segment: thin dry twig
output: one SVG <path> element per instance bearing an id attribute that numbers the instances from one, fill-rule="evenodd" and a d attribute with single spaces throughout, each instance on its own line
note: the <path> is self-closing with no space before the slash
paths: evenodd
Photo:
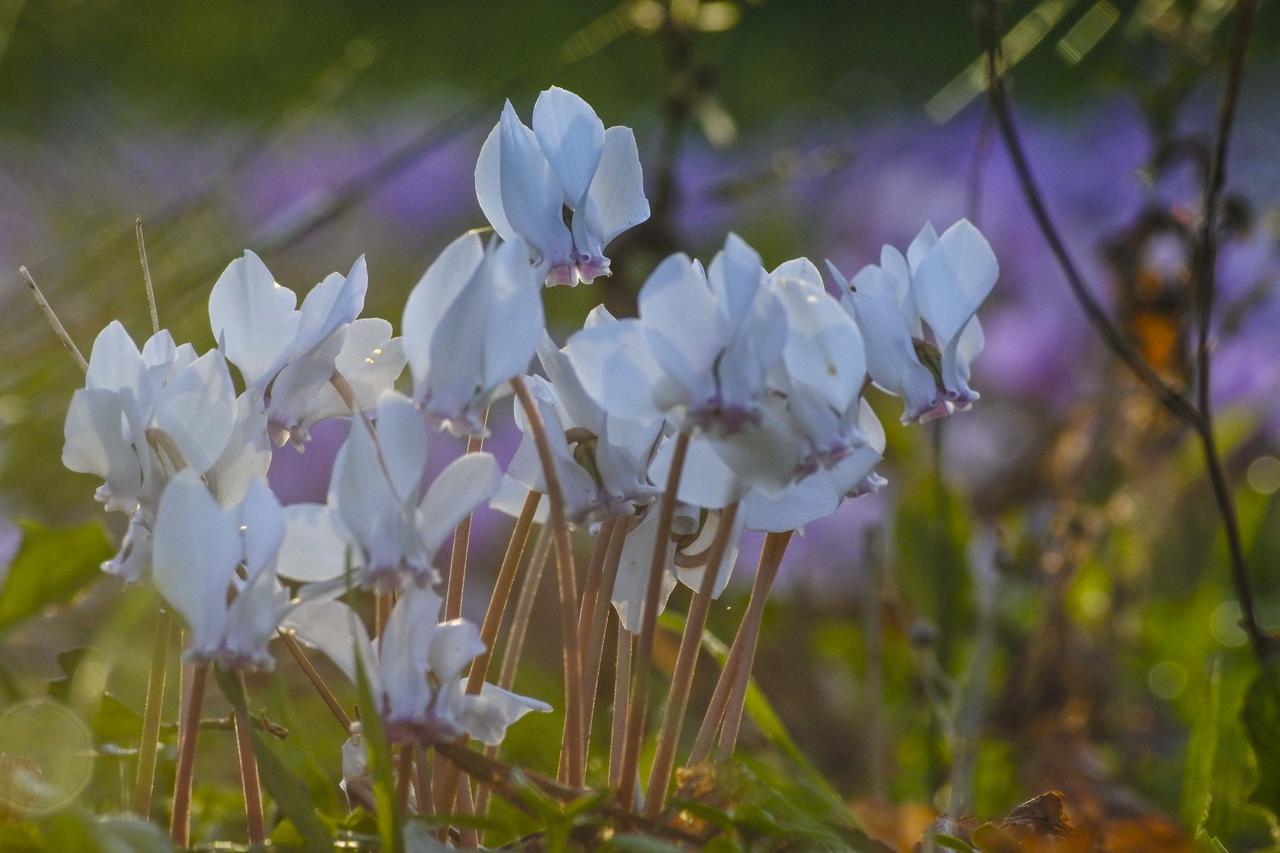
<path id="1" fill-rule="evenodd" d="M 1225 167 L 1256 0 L 1243 0 L 1238 4 L 1226 86 L 1220 111 L 1217 140 L 1205 193 L 1205 208 L 1195 264 L 1197 300 L 1200 304 L 1197 359 L 1199 366 L 1198 406 L 1191 402 L 1156 372 L 1125 334 L 1113 322 L 1085 282 L 1053 220 L 1032 171 L 1014 121 L 999 56 L 998 0 L 986 0 L 982 7 L 981 26 L 987 57 L 988 91 L 991 107 L 1024 197 L 1039 228 L 1063 272 L 1071 292 L 1104 342 L 1175 418 L 1192 428 L 1199 437 L 1211 485 L 1227 539 L 1233 588 L 1242 613 L 1242 626 L 1259 661 L 1267 659 L 1273 644 L 1258 622 L 1253 592 L 1232 495 L 1215 440 L 1209 394 L 1210 337 L 1209 328 L 1214 291 L 1213 268 L 1216 255 L 1216 210 L 1225 178 Z"/>

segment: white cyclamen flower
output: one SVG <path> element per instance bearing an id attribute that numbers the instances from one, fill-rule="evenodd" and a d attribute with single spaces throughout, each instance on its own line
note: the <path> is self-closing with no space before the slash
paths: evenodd
<path id="1" fill-rule="evenodd" d="M 604 410 L 620 417 L 644 421 L 665 416 L 680 428 L 698 427 L 720 437 L 762 422 L 767 373 L 781 361 L 788 331 L 786 315 L 773 292 L 766 284 L 758 253 L 732 233 L 707 270 L 681 253 L 665 259 L 644 284 L 639 295 L 639 318 L 586 327 L 569 339 L 567 350 L 585 390 Z"/>
<path id="2" fill-rule="evenodd" d="M 427 744 L 450 742 L 465 734 L 492 746 L 500 743 L 508 727 L 530 711 L 550 712 L 551 706 L 486 683 L 478 695 L 465 695 L 464 668 L 486 649 L 474 624 L 462 619 L 439 622 L 442 600 L 428 588 L 409 586 L 402 591 L 378 640 L 372 643 L 363 624 L 347 605 L 333 600 L 303 602 L 287 618 L 285 627 L 294 631 L 299 640 L 324 652 L 353 682 L 357 680 L 357 656 L 366 673 L 389 737 L 397 742 Z"/>
<path id="3" fill-rule="evenodd" d="M 276 283 L 273 275 L 257 255 L 248 250 L 226 268 L 213 287 L 208 305 L 212 332 L 226 356 L 239 370 L 248 390 L 265 405 L 272 436 L 279 445 L 289 440 L 300 447 L 308 438 L 311 426 L 319 420 L 349 413 L 348 406 L 332 383 L 336 372 L 354 392 L 356 408 L 371 407 L 382 390 L 390 388 L 405 365 L 400 340 L 391 338 L 391 324 L 379 319 L 357 320 L 363 307 L 368 280 L 364 257 L 358 258 L 346 276 L 334 272 L 310 290 L 299 309 L 295 292 Z"/>
<path id="4" fill-rule="evenodd" d="M 610 515 L 628 514 L 653 500 L 661 491 L 648 477 L 648 466 L 662 438 L 662 419 L 652 419 L 648 423 L 616 417 L 605 412 L 583 389 L 569 357 L 545 333 L 537 353 L 548 379 L 532 376 L 525 379 L 541 412 L 556 463 L 569 521 L 577 523 Z M 505 485 L 493 502 L 495 507 L 511 514 L 517 513 L 527 490 L 546 493 L 545 479 L 536 446 L 523 412 L 517 409 L 514 418 L 522 433 L 521 442 L 508 467 Z M 588 326 L 616 322 L 602 306 L 593 310 L 586 321 Z M 535 520 L 541 522 L 548 507 L 541 503 Z"/>
<path id="5" fill-rule="evenodd" d="M 477 162 L 475 180 L 478 202 L 494 230 L 506 241 L 523 243 L 527 247 L 529 259 L 549 285 L 576 285 L 610 273 L 610 261 L 603 251 L 616 236 L 649 218 L 649 206 L 643 190 L 643 178 L 633 130 L 618 125 L 607 129 L 589 105 L 574 93 L 555 87 L 541 92 L 534 109 L 532 130 L 523 124 L 508 100 L 499 121 L 484 143 Z"/>
<path id="6" fill-rule="evenodd" d="M 770 274 L 769 281 L 785 311 L 789 330 L 781 368 L 775 371 L 777 392 L 785 396 L 794 433 L 800 445 L 798 474 L 807 474 L 821 467 L 830 467 L 867 442 L 857 429 L 860 395 L 866 379 L 866 359 L 862 337 L 854 321 L 825 290 L 818 269 L 806 259 L 797 259 L 781 265 Z"/>
<path id="7" fill-rule="evenodd" d="M 489 404 L 508 389 L 509 380 L 526 372 L 544 328 L 540 286 L 519 245 L 493 241 L 486 247 L 475 233 L 468 233 L 452 242 L 429 267 L 409 295 L 402 322 L 407 359 L 414 379 L 414 396 L 430 419 L 458 435 L 482 433 L 484 414 Z"/>
<path id="8" fill-rule="evenodd" d="M 276 557 L 284 532 L 284 514 L 277 500 L 264 483 L 254 480 L 241 504 L 223 510 L 207 487 L 193 472 L 185 471 L 172 478 L 161 497 L 156 516 L 153 547 L 153 577 L 157 590 L 185 620 L 191 633 L 186 657 L 200 662 L 218 662 L 221 666 L 269 669 L 274 665 L 267 647 L 290 605 L 288 593 L 276 577 Z M 236 571 L 243 565 L 244 577 Z"/>
<path id="9" fill-rule="evenodd" d="M 335 458 L 327 506 L 304 504 L 290 506 L 286 512 L 288 529 L 281 555 L 281 575 L 295 579 L 317 581 L 338 579 L 346 572 L 348 556 L 357 582 L 380 588 L 396 588 L 405 578 L 420 584 L 438 579 L 432 561 L 437 550 L 466 515 L 493 495 L 502 475 L 492 454 L 471 452 L 455 460 L 424 490 L 423 481 L 428 449 L 428 432 L 421 413 L 405 395 L 386 391 L 378 403 L 373 431 L 362 418 L 353 418 L 351 433 Z"/>
<path id="10" fill-rule="evenodd" d="M 218 491 L 219 499 L 229 503 L 241 497 L 226 471 L 234 467 L 244 476 L 265 476 L 265 466 L 248 464 L 232 446 L 240 422 L 236 398 L 225 360 L 216 349 L 198 358 L 190 345 L 175 346 L 167 330 L 155 334 L 140 352 L 121 324 L 113 321 L 95 339 L 84 388 L 75 392 L 68 408 L 64 431 L 63 465 L 74 471 L 94 474 L 104 481 L 95 495 L 109 511 L 124 511 L 132 517 L 120 552 L 102 568 L 132 581 L 146 572 L 150 557 L 150 530 L 159 496 L 170 476 L 182 468 L 228 483 Z"/>
<path id="11" fill-rule="evenodd" d="M 868 372 L 878 386 L 905 399 L 904 423 L 927 421 L 969 408 L 979 395 L 968 386 L 971 364 L 983 347 L 983 335 L 976 314 L 998 278 L 998 263 L 988 243 L 975 226 L 961 219 L 939 237 L 928 224 L 910 245 L 906 258 L 890 245 L 883 248 L 880 266 L 865 266 L 850 283 L 829 261 L 829 269 L 846 294 L 844 305 L 857 321 L 866 343 Z M 932 342 L 924 340 L 924 326 L 932 332 Z"/>

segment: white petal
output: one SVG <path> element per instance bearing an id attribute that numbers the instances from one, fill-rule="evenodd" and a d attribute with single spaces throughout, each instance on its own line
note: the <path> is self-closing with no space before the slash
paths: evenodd
<path id="1" fill-rule="evenodd" d="M 325 504 L 303 503 L 284 507 L 285 533 L 279 548 L 277 570 L 281 576 L 294 580 L 308 582 L 329 581 L 343 576 L 346 570 L 348 546 L 335 522 L 331 510 Z"/>
<path id="2" fill-rule="evenodd" d="M 428 557 L 434 553 L 449 535 L 466 516 L 493 496 L 501 481 L 501 471 L 492 455 L 484 452 L 464 454 L 449 464 L 429 486 L 420 506 L 421 514 L 420 534 Z"/>
<path id="3" fill-rule="evenodd" d="M 142 484 L 142 472 L 136 451 L 125 435 L 125 423 L 119 395 L 109 389 L 85 388 L 75 391 L 68 407 L 64 430 L 63 465 L 72 471 L 97 475 L 105 481 L 108 493 L 123 503 L 122 509 L 137 503 L 137 496 Z"/>
<path id="4" fill-rule="evenodd" d="M 406 303 L 402 321 L 405 354 L 415 381 L 415 396 L 419 396 L 429 374 L 433 339 L 437 328 L 446 310 L 474 275 L 484 256 L 484 247 L 476 233 L 469 232 L 451 242 L 423 274 L 411 292 Z"/>
<path id="5" fill-rule="evenodd" d="M 865 267 L 854 279 L 855 289 L 845 296 L 845 309 L 852 312 L 863 337 L 869 374 L 878 386 L 891 393 L 904 397 L 905 408 L 902 419 L 905 424 L 916 420 L 942 403 L 933 375 L 918 359 L 907 322 L 898 306 L 893 279 L 879 267 Z"/>
<path id="6" fill-rule="evenodd" d="M 563 193 L 556 177 L 539 147 L 534 133 L 522 124 L 509 101 L 505 105 L 500 123 L 499 140 L 500 189 L 504 214 L 515 232 L 540 254 L 544 266 L 554 267 L 572 263 L 571 252 L 571 237 L 562 217 Z"/>
<path id="7" fill-rule="evenodd" d="M 744 322 L 753 305 L 764 274 L 759 254 L 739 236 L 731 232 L 727 237 L 723 249 L 716 255 L 707 271 L 707 280 L 715 296 L 718 310 L 726 332 L 730 332 Z"/>
<path id="8" fill-rule="evenodd" d="M 487 288 L 489 303 L 484 330 L 483 379 L 486 390 L 495 388 L 527 370 L 545 329 L 541 293 L 536 276 L 529 267 L 519 246 L 515 244 L 501 244 L 493 249 L 485 265 L 491 278 Z M 472 327 L 467 333 L 476 335 L 480 330 Z"/>
<path id="9" fill-rule="evenodd" d="M 401 502 L 416 502 L 428 455 L 428 438 L 425 424 L 421 413 L 408 398 L 395 392 L 388 392 L 378 401 L 376 429 L 384 460 L 396 494 Z"/>
<path id="10" fill-rule="evenodd" d="M 819 280 L 816 285 L 802 276 L 779 274 L 781 267 L 770 276 L 785 311 L 789 327 L 783 358 L 789 377 L 817 393 L 835 411 L 845 411 L 860 391 L 866 375 L 865 354 L 861 335 L 853 321 L 823 289 Z M 807 269 L 816 275 L 818 270 L 806 261 Z"/>
<path id="11" fill-rule="evenodd" d="M 501 136 L 502 126 L 500 121 L 493 128 L 486 138 L 479 152 L 474 175 L 475 187 L 477 199 L 483 213 L 496 233 L 505 241 L 515 241 L 521 239 L 506 217 L 502 199 L 501 170 Z"/>
<path id="12" fill-rule="evenodd" d="M 227 595 L 242 553 L 237 510 L 221 510 L 210 492 L 193 472 L 185 471 L 172 477 L 159 502 L 153 535 L 153 581 L 158 591 L 184 617 L 192 632 L 190 648 L 197 657 L 214 653 L 220 645 L 225 628 Z"/>
<path id="13" fill-rule="evenodd" d="M 298 355 L 327 338 L 338 328 L 354 321 L 362 311 L 368 283 L 367 266 L 363 254 L 355 262 L 346 277 L 333 272 L 310 291 L 303 301 L 300 311 L 301 318 L 294 356 Z"/>
<path id="14" fill-rule="evenodd" d="M 663 260 L 645 282 L 638 296 L 639 313 L 654 357 L 670 379 L 686 392 L 689 398 L 700 402 L 713 388 L 712 369 L 725 341 L 716 335 L 718 324 L 715 296 L 697 269 L 686 255 L 677 252 Z"/>
<path id="15" fill-rule="evenodd" d="M 285 514 L 279 502 L 266 483 L 260 480 L 254 480 L 250 484 L 240 510 L 240 528 L 244 543 L 244 560 L 247 576 L 252 580 L 275 559 L 285 534 Z"/>
<path id="16" fill-rule="evenodd" d="M 324 653 L 353 683 L 357 683 L 356 654 L 362 655 L 366 671 L 370 678 L 376 680 L 378 675 L 375 655 L 367 631 L 357 615 L 348 605 L 334 600 L 306 601 L 293 609 L 283 620 L 282 627 L 295 633 L 299 641 Z"/>
<path id="17" fill-rule="evenodd" d="M 135 343 L 119 321 L 113 321 L 100 331 L 94 342 L 85 379 L 86 387 L 118 391 L 129 391 L 145 412 L 146 402 L 143 386 L 144 362 Z"/>
<path id="18" fill-rule="evenodd" d="M 658 507 L 652 505 L 637 526 L 630 530 L 625 539 L 611 601 L 624 628 L 634 634 L 639 631 L 649 575 L 657 534 Z M 665 604 L 677 581 L 672 566 L 673 544 L 668 540 L 664 545 L 666 561 L 661 582 L 659 600 L 659 612 L 665 608 Z"/>
<path id="19" fill-rule="evenodd" d="M 279 582 L 274 571 L 268 567 L 250 579 L 233 600 L 228 610 L 226 632 L 222 652 L 224 659 L 229 658 L 233 665 L 242 666 L 247 665 L 268 671 L 275 666 L 268 649 L 269 643 L 275 635 L 283 617 L 291 607 L 288 590 Z"/>
<path id="20" fill-rule="evenodd" d="M 629 319 L 607 324 L 589 326 L 574 334 L 567 343 L 565 351 L 573 364 L 584 389 L 601 407 L 611 414 L 646 421 L 662 415 L 653 397 L 653 386 L 661 374 L 639 320 Z"/>
<path id="21" fill-rule="evenodd" d="M 480 695 L 460 695 L 455 703 L 454 717 L 471 737 L 490 746 L 498 746 L 504 738 L 508 727 L 530 712 L 551 712 L 551 706 L 543 702 L 508 691 L 487 682 L 482 685 Z M 459 683 L 459 691 L 463 685 Z"/>
<path id="22" fill-rule="evenodd" d="M 801 529 L 808 523 L 827 517 L 836 510 L 843 492 L 837 493 L 826 471 L 818 470 L 772 497 L 754 489 L 742 502 L 740 513 L 748 530 L 769 532 L 783 532 Z"/>
<path id="23" fill-rule="evenodd" d="M 267 433 L 266 413 L 256 396 L 247 391 L 237 397 L 235 418 L 230 436 L 220 457 L 206 473 L 206 480 L 223 507 L 238 503 L 243 499 L 251 482 L 266 479 L 272 456 L 271 443 Z"/>
<path id="24" fill-rule="evenodd" d="M 604 146 L 604 125 L 591 107 L 581 98 L 573 93 L 558 87 L 552 87 L 540 93 L 533 111 L 532 127 L 542 151 L 558 180 L 563 193 L 563 203 L 571 207 L 576 207 L 586 194 L 602 157 Z"/>
<path id="25" fill-rule="evenodd" d="M 703 434 L 695 434 L 690 441 L 677 493 L 680 501 L 697 507 L 719 509 L 743 497 L 751 486 L 736 474 L 716 451 L 711 440 Z M 649 469 L 649 479 L 664 491 L 668 482 L 675 441 L 669 439 L 658 450 Z"/>
<path id="26" fill-rule="evenodd" d="M 537 349 L 538 359 L 543 368 L 568 416 L 569 425 L 587 429 L 598 436 L 603 431 L 605 416 L 603 409 L 587 394 L 567 354 L 556 347 L 551 338 L 544 332 Z"/>
<path id="27" fill-rule="evenodd" d="M 157 427 L 173 439 L 188 466 L 198 473 L 204 473 L 218 461 L 232 435 L 237 413 L 235 393 L 225 360 L 219 350 L 212 350 L 183 369 L 158 391 L 155 402 L 155 419 Z"/>
<path id="28" fill-rule="evenodd" d="M 935 247 L 924 255 L 915 270 L 912 282 L 912 294 L 920 315 L 933 331 L 942 347 L 958 337 L 992 289 L 998 276 L 998 264 L 989 244 L 978 230 L 966 220 L 961 220 L 942 234 Z"/>
<path id="29" fill-rule="evenodd" d="M 604 131 L 604 152 L 588 191 L 585 210 L 575 212 L 575 225 L 579 214 L 583 216 L 585 225 L 602 249 L 621 233 L 647 220 L 650 215 L 650 207 L 644 192 L 643 176 L 634 134 L 630 128 L 617 126 Z"/>
<path id="30" fill-rule="evenodd" d="M 225 348 L 226 356 L 240 371 L 246 385 L 261 391 L 283 364 L 293 348 L 302 316 L 295 310 L 296 296 L 294 292 L 275 283 L 274 277 L 256 254 L 246 250 L 243 256 L 231 262 L 214 285 L 209 301 L 210 322 L 215 341 Z"/>

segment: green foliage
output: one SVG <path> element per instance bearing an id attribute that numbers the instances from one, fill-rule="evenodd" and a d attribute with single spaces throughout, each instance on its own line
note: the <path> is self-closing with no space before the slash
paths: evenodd
<path id="1" fill-rule="evenodd" d="M 48 607 L 68 603 L 76 594 L 100 577 L 100 564 L 111 556 L 111 549 L 101 525 L 96 522 L 70 528 L 47 528 L 29 520 L 19 520 L 23 542 L 11 565 L 0 596 L 0 632 L 41 613 Z"/>
<path id="2" fill-rule="evenodd" d="M 287 769 L 259 730 L 251 728 L 252 746 L 258 761 L 260 781 L 272 798 L 292 824 L 306 849 L 318 851 L 333 849 L 329 832 L 316 814 L 305 783 Z M 235 712 L 249 716 L 244 694 L 235 674 L 218 667 L 214 672 L 220 688 Z"/>
<path id="3" fill-rule="evenodd" d="M 356 653 L 355 657 L 361 706 L 369 711 L 361 718 L 361 728 L 368 761 L 368 766 L 372 779 L 377 811 L 377 826 L 383 850 L 404 853 L 404 840 L 401 817 L 397 805 L 391 752 L 378 711 L 380 704 L 374 696 L 362 656 Z"/>
<path id="4" fill-rule="evenodd" d="M 1196 834 L 1202 831 L 1207 820 L 1212 802 L 1212 788 L 1219 733 L 1221 697 L 1221 662 L 1216 658 L 1210 667 L 1201 710 L 1195 721 L 1187 751 L 1180 815 L 1183 824 Z"/>
<path id="5" fill-rule="evenodd" d="M 1272 659 L 1260 669 L 1247 690 L 1240 717 L 1256 759 L 1257 776 L 1249 801 L 1270 811 L 1273 816 L 1280 817 L 1280 663 Z"/>

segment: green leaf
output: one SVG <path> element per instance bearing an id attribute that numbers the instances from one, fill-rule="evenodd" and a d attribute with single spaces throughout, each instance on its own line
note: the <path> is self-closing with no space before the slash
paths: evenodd
<path id="1" fill-rule="evenodd" d="M 76 851 L 80 853 L 118 853 L 123 850 L 138 853 L 169 853 L 174 849 L 164 831 L 154 825 L 133 817 L 119 816 L 96 818 L 82 809 L 70 807 L 40 820 L 39 825 L 44 842 L 42 849 L 50 851 Z"/>
<path id="2" fill-rule="evenodd" d="M 1280 662 L 1273 660 L 1263 665 L 1247 689 L 1241 712 L 1241 720 L 1256 759 L 1257 779 L 1249 801 L 1269 810 L 1274 816 L 1280 816 Z"/>
<path id="3" fill-rule="evenodd" d="M 932 833 L 929 837 L 936 844 L 947 849 L 959 851 L 962 853 L 977 853 L 976 849 L 962 839 L 952 835 L 944 833 Z"/>
<path id="4" fill-rule="evenodd" d="M 30 520 L 20 519 L 18 524 L 22 532 L 22 544 L 10 567 L 0 595 L 0 631 L 38 615 L 51 606 L 67 603 L 78 592 L 101 576 L 100 564 L 111 556 L 111 549 L 102 527 L 96 522 L 70 528 L 46 528 Z"/>
<path id="5" fill-rule="evenodd" d="M 1183 792 L 1180 813 L 1183 823 L 1194 835 L 1202 831 L 1208 817 L 1212 800 L 1212 789 L 1220 722 L 1221 686 L 1220 660 L 1216 657 L 1210 665 L 1203 705 L 1199 706 L 1197 717 L 1189 739 L 1183 783 Z"/>
<path id="6" fill-rule="evenodd" d="M 362 709 L 366 709 L 360 724 L 374 790 L 378 830 L 383 850 L 404 853 L 405 847 L 401 818 L 397 805 L 391 752 L 378 711 L 380 704 L 374 696 L 369 678 L 364 666 L 363 655 L 355 654 L 357 680 Z"/>
<path id="7" fill-rule="evenodd" d="M 251 741 L 258 765 L 260 779 L 273 800 L 293 825 L 308 850 L 330 850 L 334 847 L 329 832 L 316 814 L 305 783 L 292 774 L 274 752 L 261 732 L 251 726 Z M 223 693 L 236 712 L 248 716 L 244 695 L 236 675 L 219 667 L 214 672 Z"/>

